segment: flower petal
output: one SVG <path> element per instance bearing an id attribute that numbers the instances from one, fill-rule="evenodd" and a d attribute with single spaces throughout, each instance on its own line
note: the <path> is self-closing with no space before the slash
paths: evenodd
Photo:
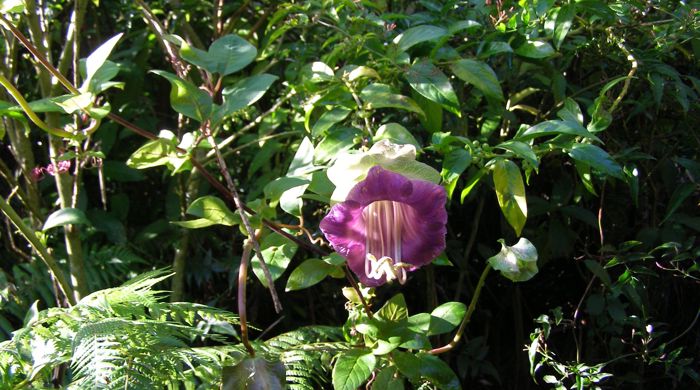
<path id="1" fill-rule="evenodd" d="M 391 171 L 386 170 L 378 165 L 370 169 L 366 179 L 355 186 L 348 195 L 347 201 L 366 206 L 375 201 L 388 200 L 402 203 L 411 206 L 406 214 L 407 220 L 402 223 L 402 262 L 411 264 L 413 269 L 428 264 L 444 250 L 447 218 L 447 213 L 444 206 L 446 202 L 446 193 L 443 187 L 424 180 L 412 180 Z"/>

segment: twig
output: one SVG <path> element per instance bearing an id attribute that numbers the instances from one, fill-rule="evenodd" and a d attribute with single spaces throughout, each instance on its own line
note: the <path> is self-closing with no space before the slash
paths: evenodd
<path id="1" fill-rule="evenodd" d="M 250 240 L 251 240 L 267 282 L 273 302 L 275 310 L 279 314 L 282 310 L 282 306 L 271 275 L 263 256 L 258 240 L 255 238 L 254 233 L 244 207 L 246 207 L 241 200 L 237 189 L 228 170 L 226 163 L 215 140 L 208 127 L 210 123 L 206 122 L 202 126 L 203 132 L 207 135 L 209 142 L 216 154 L 218 164 L 221 173 L 227 185 L 229 193 L 232 195 L 235 205 L 239 212 L 243 225 Z"/>
<path id="2" fill-rule="evenodd" d="M 467 325 L 468 325 L 475 310 L 476 305 L 479 299 L 482 288 L 485 284 L 485 281 L 491 269 L 490 263 L 487 263 L 481 275 L 465 315 L 460 325 L 460 326 L 452 340 L 447 344 L 441 347 L 435 348 L 427 352 L 430 354 L 435 355 L 447 352 L 453 349 L 460 341 Z"/>
<path id="3" fill-rule="evenodd" d="M 241 333 L 241 338 L 242 342 L 251 357 L 255 357 L 255 351 L 249 341 L 247 322 L 246 297 L 247 276 L 248 266 L 252 250 L 252 239 L 247 239 L 244 244 L 239 268 L 238 283 L 238 294 L 237 299 L 238 311 Z"/>
<path id="4" fill-rule="evenodd" d="M 613 35 L 611 27 L 607 31 L 611 38 L 611 39 L 615 40 L 617 45 L 624 54 L 625 54 L 626 58 L 631 64 L 631 68 L 627 75 L 624 82 L 623 87 L 620 93 L 613 103 L 609 110 L 611 114 L 613 113 L 621 102 L 624 97 L 627 93 L 632 79 L 637 71 L 638 66 L 638 62 L 631 52 L 627 48 L 624 43 L 624 39 L 617 38 Z"/>
<path id="5" fill-rule="evenodd" d="M 53 257 L 45 246 L 41 242 L 38 238 L 34 230 L 27 226 L 21 218 L 10 205 L 6 202 L 4 198 L 0 196 L 0 211 L 8 217 L 14 225 L 18 228 L 20 232 L 29 242 L 47 266 L 51 273 L 57 281 L 62 291 L 70 305 L 74 305 L 76 302 L 72 287 L 71 286 Z"/>

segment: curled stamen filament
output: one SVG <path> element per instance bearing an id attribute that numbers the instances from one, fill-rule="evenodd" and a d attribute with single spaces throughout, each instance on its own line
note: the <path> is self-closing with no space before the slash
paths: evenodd
<path id="1" fill-rule="evenodd" d="M 363 211 L 366 227 L 365 273 L 369 278 L 376 279 L 386 278 L 387 283 L 397 278 L 400 284 L 404 284 L 406 280 L 406 268 L 410 268 L 410 264 L 402 263 L 401 251 L 403 222 L 408 211 L 403 208 L 410 207 L 397 202 L 384 200 L 374 202 L 367 206 Z"/>

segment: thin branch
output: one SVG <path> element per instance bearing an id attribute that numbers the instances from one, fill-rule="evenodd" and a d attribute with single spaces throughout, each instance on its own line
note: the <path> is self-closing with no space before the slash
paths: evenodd
<path id="1" fill-rule="evenodd" d="M 258 240 L 255 239 L 254 232 L 250 224 L 250 222 L 245 210 L 245 206 L 241 200 L 237 189 L 228 170 L 226 163 L 217 145 L 216 141 L 208 128 L 209 125 L 207 121 L 203 126 L 204 133 L 208 136 L 209 142 L 216 154 L 218 164 L 222 175 L 228 187 L 228 191 L 232 196 L 236 207 L 240 214 L 242 223 L 250 240 L 251 240 L 267 282 L 276 312 L 279 313 L 283 310 L 271 275 L 263 256 Z"/>
<path id="2" fill-rule="evenodd" d="M 35 231 L 25 224 L 21 217 L 15 211 L 3 197 L 0 197 L 0 211 L 7 216 L 14 225 L 18 228 L 20 232 L 29 242 L 36 251 L 58 283 L 62 292 L 65 296 L 70 305 L 74 305 L 76 302 L 73 289 L 55 260 L 48 250 L 38 238 Z"/>
<path id="3" fill-rule="evenodd" d="M 481 293 L 482 288 L 485 284 L 485 281 L 491 269 L 491 265 L 487 262 L 476 287 L 466 313 L 460 325 L 460 326 L 452 340 L 447 344 L 441 347 L 435 348 L 427 352 L 433 355 L 447 352 L 451 350 L 459 343 L 466 328 L 470 321 Z"/>
<path id="4" fill-rule="evenodd" d="M 249 341 L 248 333 L 247 320 L 246 292 L 248 264 L 250 260 L 252 250 L 253 242 L 251 239 L 247 239 L 244 244 L 239 268 L 238 283 L 238 294 L 237 299 L 238 311 L 242 342 L 251 357 L 255 357 L 255 351 Z"/>

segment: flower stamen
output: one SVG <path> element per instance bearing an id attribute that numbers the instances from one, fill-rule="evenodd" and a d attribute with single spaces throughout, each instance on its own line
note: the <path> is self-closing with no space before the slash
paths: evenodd
<path id="1" fill-rule="evenodd" d="M 409 206 L 396 201 L 383 200 L 370 203 L 363 211 L 366 229 L 365 264 L 365 274 L 370 278 L 378 280 L 383 278 L 388 282 L 398 278 L 399 284 L 404 284 L 406 280 L 406 268 L 410 268 L 410 264 L 402 263 L 402 235 L 405 219 L 411 211 Z"/>

